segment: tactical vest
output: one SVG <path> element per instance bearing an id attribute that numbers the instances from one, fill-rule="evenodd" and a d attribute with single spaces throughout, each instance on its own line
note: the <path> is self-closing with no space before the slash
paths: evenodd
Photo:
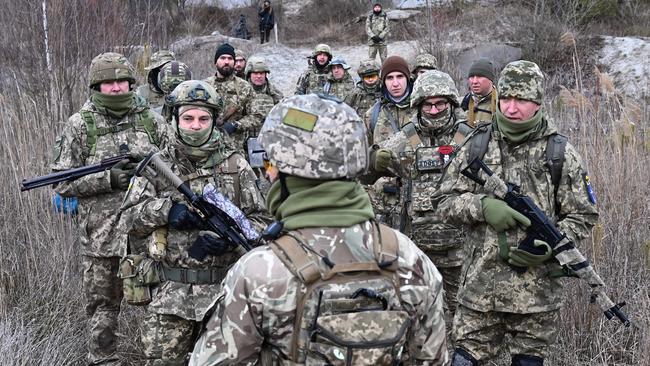
<path id="1" fill-rule="evenodd" d="M 402 306 L 397 268 L 398 241 L 394 232 L 385 225 L 376 225 L 374 231 L 374 261 L 338 264 L 330 263 L 329 269 L 324 271 L 316 261 L 325 260 L 308 254 L 308 245 L 299 232 L 291 232 L 269 244 L 276 255 L 302 284 L 306 290 L 298 296 L 290 357 L 292 361 L 301 364 L 350 365 L 354 364 L 391 365 L 399 364 L 406 349 L 407 334 L 411 325 L 411 318 Z"/>
<path id="2" fill-rule="evenodd" d="M 87 110 L 79 111 L 86 125 L 87 145 L 89 156 L 94 156 L 95 154 L 97 139 L 98 136 L 102 136 L 108 134 L 114 134 L 138 126 L 143 127 L 148 136 L 150 143 L 156 146 L 159 146 L 160 140 L 154 122 L 154 118 L 149 108 L 138 113 L 138 120 L 135 124 L 133 122 L 105 127 L 97 128 L 94 113 Z"/>

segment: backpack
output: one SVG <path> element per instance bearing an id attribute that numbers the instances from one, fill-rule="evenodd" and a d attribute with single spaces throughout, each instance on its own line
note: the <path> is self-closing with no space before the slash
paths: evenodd
<path id="1" fill-rule="evenodd" d="M 374 234 L 374 262 L 335 264 L 323 273 L 314 256 L 310 256 L 304 240 L 298 232 L 290 232 L 270 244 L 271 249 L 285 265 L 303 284 L 305 291 L 298 296 L 290 356 L 292 361 L 302 364 L 353 365 L 395 365 L 400 363 L 402 356 L 408 353 L 405 349 L 411 323 L 411 317 L 401 304 L 399 280 L 396 272 L 398 243 L 394 231 L 383 225 L 377 225 Z"/>
<path id="2" fill-rule="evenodd" d="M 109 127 L 97 128 L 93 112 L 86 110 L 79 111 L 86 125 L 87 145 L 89 156 L 95 156 L 97 137 L 100 136 L 117 133 L 138 126 L 142 126 L 145 130 L 149 138 L 150 143 L 156 146 L 161 142 L 154 124 L 154 119 L 150 109 L 147 108 L 138 114 L 138 121 L 135 123 L 128 123 L 111 126 Z"/>

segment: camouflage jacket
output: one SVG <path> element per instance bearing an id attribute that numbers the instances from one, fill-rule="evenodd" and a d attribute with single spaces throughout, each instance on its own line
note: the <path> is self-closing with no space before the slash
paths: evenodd
<path id="1" fill-rule="evenodd" d="M 225 121 L 234 121 L 239 122 L 240 126 L 236 133 L 232 136 L 236 149 L 243 151 L 246 139 L 251 136 L 256 136 L 263 122 L 265 116 L 259 111 L 255 110 L 253 103 L 255 92 L 248 82 L 242 79 L 237 77 L 234 74 L 224 79 L 218 79 L 215 75 L 204 80 L 214 87 L 219 96 L 224 100 L 224 109 L 222 115 Z"/>
<path id="2" fill-rule="evenodd" d="M 143 177 L 135 177 L 125 197 L 121 209 L 126 220 L 130 223 L 128 230 L 134 237 L 155 240 L 150 235 L 159 228 L 167 228 L 167 242 L 165 254 L 161 262 L 163 266 L 174 268 L 205 269 L 213 269 L 225 276 L 227 270 L 240 256 L 234 248 L 220 256 L 208 256 L 201 262 L 189 256 L 188 249 L 198 237 L 200 230 L 177 230 L 168 226 L 168 214 L 173 202 L 185 202 L 184 197 L 169 183 L 165 181 L 151 182 Z M 260 230 L 265 226 L 266 218 L 264 202 L 255 182 L 256 176 L 244 158 L 235 152 L 211 168 L 197 167 L 187 159 L 176 155 L 174 147 L 164 152 L 163 158 L 175 173 L 188 182 L 193 191 L 200 194 L 208 183 L 212 183 L 222 193 L 243 211 Z M 212 284 L 204 284 L 198 285 L 172 281 L 164 281 L 153 289 L 151 302 L 148 306 L 148 311 L 160 314 L 171 314 L 186 319 L 200 321 L 203 317 L 218 290 L 220 278 Z"/>
<path id="3" fill-rule="evenodd" d="M 53 171 L 61 171 L 97 163 L 104 159 L 126 153 L 125 149 L 134 156 L 142 158 L 157 148 L 152 142 L 146 130 L 140 123 L 140 113 L 149 108 L 143 98 L 136 96 L 136 106 L 120 120 L 99 112 L 96 106 L 89 99 L 82 107 L 80 111 L 69 118 L 63 132 L 55 144 L 53 151 L 53 161 L 50 166 Z M 122 214 L 118 210 L 125 191 L 111 189 L 110 170 L 101 172 L 85 176 L 72 181 L 58 183 L 55 190 L 64 197 L 78 197 L 80 224 L 80 239 L 83 255 L 95 257 L 111 257 L 126 255 L 127 243 L 126 234 L 119 229 Z M 88 140 L 86 123 L 81 115 L 82 111 L 92 112 L 97 130 L 113 128 L 118 131 L 104 134 L 97 133 L 94 154 L 91 150 Z M 163 118 L 155 113 L 150 113 L 160 147 L 165 144 L 167 134 Z"/>
<path id="4" fill-rule="evenodd" d="M 261 87 L 251 84 L 255 94 L 252 103 L 252 108 L 265 117 L 272 108 L 277 103 L 284 98 L 283 94 L 268 81 L 267 83 Z"/>
<path id="5" fill-rule="evenodd" d="M 361 80 L 348 95 L 344 101 L 354 109 L 359 116 L 363 118 L 366 111 L 382 98 L 381 86 L 379 81 L 373 88 L 368 88 Z"/>
<path id="6" fill-rule="evenodd" d="M 298 295 L 306 290 L 304 286 L 274 253 L 268 246 L 257 248 L 240 259 L 228 273 L 215 304 L 215 311 L 206 326 L 206 330 L 196 344 L 190 362 L 191 366 L 208 365 L 255 365 L 259 360 L 263 345 L 269 346 L 275 358 L 281 358 L 280 364 L 302 365 L 304 360 L 289 360 Z M 398 242 L 398 270 L 402 303 L 413 319 L 408 351 L 411 363 L 415 365 L 444 365 L 447 361 L 441 276 L 429 259 L 404 235 L 397 233 Z M 347 228 L 311 228 L 297 231 L 313 249 L 315 253 L 323 253 L 336 263 L 364 261 L 374 258 L 372 241 L 374 225 L 370 220 Z"/>
<path id="7" fill-rule="evenodd" d="M 299 78 L 297 82 L 296 87 L 294 94 L 297 95 L 302 95 L 306 94 L 313 93 L 323 92 L 323 89 L 327 81 L 329 72 L 330 72 L 330 67 L 328 66 L 320 70 L 314 66 L 310 65 L 307 71 L 304 72 Z"/>
<path id="8" fill-rule="evenodd" d="M 326 83 L 324 87 L 325 92 L 336 96 L 343 101 L 351 94 L 355 87 L 354 83 L 350 74 L 346 70 L 344 78 L 340 80 L 337 80 L 330 74 Z"/>
<path id="9" fill-rule="evenodd" d="M 439 187 L 445 168 L 455 156 L 453 151 L 442 153 L 438 148 L 442 146 L 451 147 L 457 151 L 465 137 L 471 130 L 466 121 L 450 120 L 449 124 L 437 131 L 427 133 L 421 127 L 416 114 L 411 121 L 411 126 L 418 135 L 409 137 L 405 132 L 407 127 L 380 143 L 379 147 L 390 149 L 400 160 L 401 166 L 399 171 L 402 175 L 400 191 L 400 198 L 396 202 L 398 212 L 402 212 L 402 205 L 407 205 L 407 218 L 409 222 L 405 224 L 405 232 L 426 254 L 430 255 L 436 266 L 447 267 L 453 267 L 462 265 L 462 245 L 465 239 L 464 229 L 459 225 L 445 223 L 437 206 L 431 199 L 434 193 Z M 381 180 L 379 186 L 373 186 L 375 196 L 382 195 Z"/>
<path id="10" fill-rule="evenodd" d="M 454 224 L 471 226 L 466 247 L 466 257 L 461 274 L 461 285 L 458 295 L 458 303 L 478 311 L 497 311 L 523 314 L 550 311 L 562 307 L 564 295 L 562 279 L 549 278 L 549 272 L 559 268 L 554 260 L 538 267 L 530 268 L 523 274 L 518 274 L 499 258 L 498 234 L 486 223 L 482 210 L 481 199 L 489 194 L 485 189 L 461 174 L 460 170 L 466 167 L 471 139 L 450 164 L 440 189 L 434 196 L 434 202 L 439 202 L 439 209 L 445 221 Z M 522 193 L 527 195 L 558 225 L 559 229 L 578 244 L 590 235 L 590 231 L 598 217 L 597 210 L 589 201 L 583 176 L 586 172 L 580 156 L 571 144 L 567 144 L 559 190 L 555 196 L 545 152 L 547 140 L 557 130 L 549 119 L 543 119 L 545 128 L 525 142 L 516 146 L 508 145 L 495 126 L 483 162 L 505 181 L 518 185 Z M 504 232 L 508 246 L 515 246 L 527 235 L 522 229 L 513 229 Z"/>
<path id="11" fill-rule="evenodd" d="M 471 126 L 474 127 L 480 122 L 485 121 L 491 121 L 497 107 L 498 99 L 497 91 L 494 86 L 492 90 L 488 95 L 479 98 L 475 98 L 475 96 L 469 93 L 464 97 L 463 104 L 464 109 L 467 111 L 467 119 Z"/>
<path id="12" fill-rule="evenodd" d="M 390 29 L 389 24 L 389 20 L 386 13 L 382 9 L 382 11 L 379 15 L 375 15 L 372 11 L 368 16 L 366 20 L 366 33 L 368 37 L 368 45 L 376 45 L 374 44 L 386 45 L 386 37 L 388 36 Z M 382 39 L 380 42 L 374 42 L 372 39 L 373 36 L 377 36 Z"/>
<path id="13" fill-rule="evenodd" d="M 136 90 L 136 94 L 137 94 L 146 100 L 148 104 L 151 109 L 156 109 L 160 110 L 164 104 L 165 100 L 165 95 L 151 88 L 149 84 L 139 86 Z"/>
<path id="14" fill-rule="evenodd" d="M 372 144 L 378 144 L 398 132 L 404 125 L 410 121 L 413 115 L 417 112 L 417 108 L 410 108 L 410 99 L 407 98 L 399 104 L 395 104 L 384 96 L 381 101 L 381 108 L 373 130 L 372 127 L 372 107 L 367 110 L 365 114 L 364 120 L 369 128 L 369 133 L 371 128 L 372 130 Z"/>

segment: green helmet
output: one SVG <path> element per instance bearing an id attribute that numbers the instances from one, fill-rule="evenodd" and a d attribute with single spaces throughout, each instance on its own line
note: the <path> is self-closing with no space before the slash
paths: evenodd
<path id="1" fill-rule="evenodd" d="M 378 75 L 380 71 L 380 67 L 375 60 L 368 59 L 360 62 L 360 64 L 357 70 L 357 74 L 361 76 L 372 74 L 376 74 Z"/>
<path id="2" fill-rule="evenodd" d="M 459 98 L 457 89 L 454 81 L 448 74 L 437 70 L 432 70 L 424 73 L 418 77 L 414 84 L 410 99 L 411 107 L 415 107 L 422 103 L 427 98 L 437 96 L 443 96 L 449 99 L 452 104 L 457 108 L 459 105 Z"/>
<path id="3" fill-rule="evenodd" d="M 175 55 L 172 51 L 166 50 L 161 50 L 151 55 L 148 66 L 144 69 L 149 71 L 158 68 L 171 61 L 175 60 Z"/>
<path id="4" fill-rule="evenodd" d="M 158 75 L 158 84 L 165 95 L 171 93 L 181 82 L 192 79 L 192 74 L 189 67 L 186 64 L 179 61 L 171 61 L 162 66 Z"/>
<path id="5" fill-rule="evenodd" d="M 415 64 L 412 70 L 412 73 L 415 74 L 418 68 L 422 68 L 434 70 L 438 69 L 438 65 L 436 57 L 430 54 L 426 53 L 421 53 L 416 58 Z"/>
<path id="6" fill-rule="evenodd" d="M 530 61 L 521 60 L 514 61 L 506 65 L 502 71 L 498 83 L 499 98 L 508 97 L 515 97 L 520 99 L 529 100 L 541 105 L 544 93 L 543 86 L 544 76 L 538 65 Z"/>
<path id="7" fill-rule="evenodd" d="M 218 115 L 223 108 L 223 102 L 213 87 L 209 84 L 203 81 L 195 80 L 188 80 L 180 83 L 166 98 L 166 102 L 172 109 L 175 112 L 179 106 L 188 105 L 193 105 L 207 108 L 213 110 L 214 116 Z"/>
<path id="8" fill-rule="evenodd" d="M 304 178 L 324 180 L 330 180 L 343 178 L 352 179 L 365 171 L 368 164 L 368 145 L 365 125 L 352 108 L 333 97 L 318 94 L 296 95 L 283 100 L 270 111 L 258 136 L 258 140 L 272 163 L 283 173 Z"/>
<path id="9" fill-rule="evenodd" d="M 314 49 L 311 56 L 314 58 L 320 53 L 324 53 L 328 55 L 330 60 L 331 58 L 332 60 L 332 54 L 330 46 L 326 44 L 318 44 Z"/>
<path id="10" fill-rule="evenodd" d="M 257 57 L 251 57 L 248 61 L 245 70 L 246 79 L 250 77 L 250 73 L 255 72 L 263 72 L 270 73 L 270 70 L 268 66 L 265 62 L 263 58 Z"/>
<path id="11" fill-rule="evenodd" d="M 121 80 L 128 80 L 131 84 L 135 84 L 135 70 L 131 64 L 124 55 L 118 53 L 108 52 L 96 56 L 91 62 L 88 78 L 89 80 L 89 86 L 92 87 L 106 81 Z"/>

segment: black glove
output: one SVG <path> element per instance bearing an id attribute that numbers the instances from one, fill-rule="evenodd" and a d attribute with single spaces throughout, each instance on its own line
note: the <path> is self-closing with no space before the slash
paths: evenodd
<path id="1" fill-rule="evenodd" d="M 237 131 L 239 127 L 239 123 L 235 122 L 228 121 L 223 124 L 222 128 L 228 135 L 232 135 L 233 134 Z"/>
<path id="2" fill-rule="evenodd" d="M 202 231 L 192 245 L 188 250 L 189 256 L 197 260 L 202 261 L 207 255 L 218 256 L 227 252 L 231 245 L 226 240 L 215 235 L 214 233 L 206 231 Z"/>
<path id="3" fill-rule="evenodd" d="M 204 227 L 204 223 L 200 216 L 194 212 L 189 209 L 185 204 L 181 203 L 173 203 L 168 215 L 168 224 L 173 228 L 179 230 L 184 230 L 201 229 Z"/>
<path id="4" fill-rule="evenodd" d="M 114 165 L 110 170 L 110 183 L 112 189 L 127 190 L 128 188 L 131 177 L 133 176 L 135 172 L 136 164 L 127 159 L 124 159 Z"/>
<path id="5" fill-rule="evenodd" d="M 378 43 L 382 41 L 382 38 L 378 36 L 374 36 L 370 38 L 372 39 L 371 40 L 376 43 Z"/>

